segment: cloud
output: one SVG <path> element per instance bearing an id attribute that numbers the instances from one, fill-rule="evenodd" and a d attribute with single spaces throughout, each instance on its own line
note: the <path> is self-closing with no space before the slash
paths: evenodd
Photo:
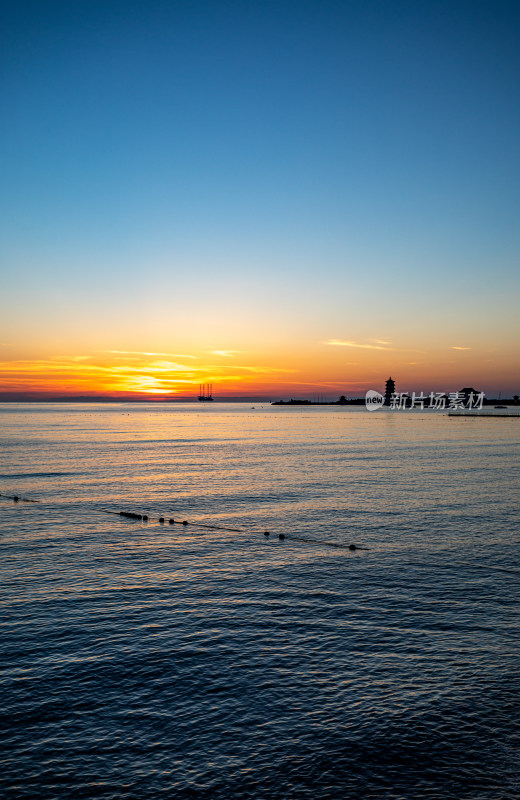
<path id="1" fill-rule="evenodd" d="M 188 358 L 195 359 L 199 357 L 185 354 L 176 354 L 157 352 L 135 351 L 107 350 L 102 351 L 103 352 L 114 354 L 126 355 L 139 356 L 162 356 L 178 358 Z"/>
<path id="2" fill-rule="evenodd" d="M 366 349 L 382 350 L 385 351 L 393 350 L 395 348 L 390 348 L 381 344 L 362 344 L 351 341 L 347 341 L 332 339 L 323 343 L 326 345 L 333 346 L 348 347 Z M 389 344 L 388 342 L 383 344 Z"/>
<path id="3" fill-rule="evenodd" d="M 239 354 L 244 352 L 245 351 L 235 350 L 214 350 L 209 352 L 214 355 L 218 355 L 224 357 L 231 357 L 235 354 Z"/>
<path id="4" fill-rule="evenodd" d="M 88 360 L 92 358 L 92 356 L 86 355 L 78 355 L 76 356 L 56 356 L 55 358 L 61 361 L 66 361 L 77 362 L 84 361 Z"/>
<path id="5" fill-rule="evenodd" d="M 260 374 L 283 373 L 294 373 L 298 371 L 298 370 L 291 368 L 258 367 L 254 366 L 248 366 L 232 365 L 234 366 L 225 367 L 219 366 L 214 369 L 227 369 L 240 370 L 247 371 Z M 212 369 L 209 366 L 208 369 Z"/>
<path id="6" fill-rule="evenodd" d="M 450 350 L 451 349 L 455 350 L 464 351 L 470 350 L 473 348 L 468 347 L 458 346 L 451 346 Z"/>
<path id="7" fill-rule="evenodd" d="M 0 384 L 2 391 L 32 391 L 74 394 L 91 392 L 116 395 L 122 392 L 153 394 L 176 394 L 180 391 L 192 393 L 202 380 L 218 384 L 234 384 L 239 387 L 253 383 L 259 379 L 268 377 L 271 383 L 282 374 L 297 372 L 292 369 L 281 369 L 272 367 L 225 364 L 185 364 L 166 359 L 142 359 L 122 357 L 112 359 L 113 363 L 93 363 L 89 356 L 58 356 L 53 359 L 37 360 L 0 361 Z"/>

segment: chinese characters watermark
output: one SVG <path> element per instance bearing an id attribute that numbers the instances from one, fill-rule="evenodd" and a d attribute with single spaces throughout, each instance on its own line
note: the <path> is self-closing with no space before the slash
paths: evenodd
<path id="1" fill-rule="evenodd" d="M 393 392 L 389 394 L 385 401 L 385 395 L 370 389 L 366 394 L 365 403 L 367 410 L 371 411 L 379 409 L 385 406 L 393 410 L 411 409 L 430 410 L 482 410 L 485 394 L 481 392 L 470 391 L 466 393 L 461 391 L 446 393 L 430 392 L 429 396 L 423 393 Z"/>

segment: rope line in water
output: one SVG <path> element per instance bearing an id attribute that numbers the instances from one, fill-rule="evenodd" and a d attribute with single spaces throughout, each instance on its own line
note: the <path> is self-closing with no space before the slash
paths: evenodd
<path id="1" fill-rule="evenodd" d="M 338 549 L 347 549 L 351 551 L 364 550 L 369 550 L 370 548 L 352 544 L 347 545 L 341 543 L 319 540 L 312 538 L 289 534 L 280 533 L 277 537 L 281 540 L 290 539 Z M 472 564 L 460 561 L 441 563 L 425 562 L 430 566 L 435 566 L 441 568 L 449 568 L 453 565 L 465 566 L 469 569 L 483 569 L 503 572 L 508 574 L 519 575 L 519 570 L 481 564 Z M 191 527 L 231 532 L 248 533 L 252 536 L 260 532 L 243 529 L 235 529 L 184 520 L 180 521 L 173 518 L 168 518 L 168 525 L 174 524 Z M 155 518 L 147 515 L 134 512 L 109 510 L 97 508 L 93 510 L 103 513 L 117 516 L 137 521 L 165 523 L 167 518 L 163 517 Z M 42 503 L 38 500 L 29 499 L 16 495 L 8 495 L 0 493 L 0 496 L 18 502 Z M 408 562 L 416 566 L 422 563 L 413 560 Z M 264 536 L 269 537 L 270 531 L 263 531 Z"/>
<path id="2" fill-rule="evenodd" d="M 98 512 L 117 516 L 136 521 L 149 522 L 156 522 L 163 524 L 189 526 L 197 528 L 230 532 L 246 533 L 250 535 L 255 535 L 260 532 L 243 529 L 237 529 L 183 520 L 161 517 L 157 518 L 136 512 L 126 511 L 117 511 L 105 509 L 94 509 Z M 349 545 L 290 534 L 279 533 L 278 538 L 282 541 L 289 538 L 295 541 L 301 541 L 327 547 L 331 547 L 339 549 L 347 549 L 351 551 L 364 550 L 368 550 L 369 548 L 353 544 Z M 19 501 L 40 503 L 42 501 L 36 500 L 31 500 L 15 495 L 13 496 L 0 494 L 1 497 L 5 497 L 11 499 L 15 502 Z M 263 534 L 266 537 L 270 536 L 271 531 L 264 531 Z"/>
<path id="3" fill-rule="evenodd" d="M 234 529 L 221 526 L 209 525 L 197 522 L 191 522 L 187 520 L 181 520 L 170 518 L 160 517 L 158 518 L 150 517 L 146 514 L 141 514 L 132 512 L 120 511 L 119 512 L 105 509 L 98 509 L 103 513 L 111 514 L 137 520 L 141 520 L 145 522 L 158 522 L 162 524 L 168 523 L 170 526 L 175 524 L 185 526 L 190 525 L 193 527 L 197 527 L 207 529 L 221 530 L 231 532 L 248 532 L 243 529 Z"/>
<path id="4" fill-rule="evenodd" d="M 296 536 L 290 533 L 289 538 L 299 541 L 319 544 L 323 544 L 327 546 L 341 549 L 358 550 L 369 550 L 370 548 L 352 544 L 348 545 L 342 543 L 328 542 L 330 541 L 324 542 L 312 538 Z"/>
<path id="5" fill-rule="evenodd" d="M 7 495 L 0 493 L 0 497 L 5 497 L 11 499 L 15 502 L 22 502 L 37 503 L 41 502 L 39 500 L 29 499 L 16 495 L 13 496 Z"/>
<path id="6" fill-rule="evenodd" d="M 138 521 L 151 522 L 157 522 L 172 525 L 176 524 L 186 526 L 190 525 L 191 527 L 224 531 L 229 532 L 247 533 L 253 535 L 259 532 L 243 529 L 236 529 L 220 526 L 211 525 L 185 520 L 182 521 L 164 517 L 154 518 L 144 514 L 122 511 L 119 512 L 105 509 L 99 509 L 104 513 L 120 516 Z M 287 538 L 294 540 L 342 549 L 357 550 L 368 550 L 369 548 L 352 544 L 348 545 L 298 536 L 291 534 L 280 533 L 278 536 L 281 541 Z M 264 536 L 270 536 L 271 531 L 263 531 Z"/>

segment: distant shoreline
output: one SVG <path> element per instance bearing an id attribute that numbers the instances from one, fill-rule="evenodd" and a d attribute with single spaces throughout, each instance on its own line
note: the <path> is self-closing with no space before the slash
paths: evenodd
<path id="1" fill-rule="evenodd" d="M 192 404 L 198 406 L 205 406 L 208 404 L 195 398 L 153 398 L 147 397 L 123 398 L 82 396 L 76 397 L 48 397 L 44 398 L 10 397 L 4 397 L 0 395 L 0 404 L 138 404 L 155 404 L 159 405 L 170 404 Z M 298 406 L 310 407 L 321 406 L 365 406 L 365 398 L 349 398 L 334 400 L 313 400 L 292 398 L 287 400 L 256 397 L 237 398 L 229 397 L 213 398 L 211 405 L 232 403 L 237 404 L 246 404 L 259 403 L 277 406 L 291 407 Z M 483 407 L 492 407 L 499 404 L 508 408 L 520 410 L 520 404 L 515 403 L 513 399 L 484 398 Z"/>

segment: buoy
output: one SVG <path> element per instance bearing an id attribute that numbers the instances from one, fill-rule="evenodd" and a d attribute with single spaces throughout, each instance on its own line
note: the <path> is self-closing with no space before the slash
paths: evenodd
<path id="1" fill-rule="evenodd" d="M 278 538 L 281 540 L 284 540 L 285 539 L 285 535 L 282 533 L 280 533 Z"/>
<path id="2" fill-rule="evenodd" d="M 165 520 L 164 517 L 160 517 L 159 520 L 160 523 L 163 524 L 164 524 Z"/>
<path id="3" fill-rule="evenodd" d="M 14 502 L 18 502 L 19 501 L 19 497 L 18 496 L 14 496 L 13 498 Z"/>
<path id="4" fill-rule="evenodd" d="M 169 519 L 169 524 L 172 525 L 174 524 L 174 519 L 172 518 Z"/>
<path id="5" fill-rule="evenodd" d="M 181 523 L 184 525 L 188 525 L 188 521 L 185 520 Z"/>
<path id="6" fill-rule="evenodd" d="M 147 515 L 143 515 L 142 517 L 143 521 L 148 521 L 148 517 Z"/>
<path id="7" fill-rule="evenodd" d="M 357 549 L 355 544 L 350 544 L 349 546 L 349 550 L 354 551 Z"/>
<path id="8" fill-rule="evenodd" d="M 269 531 L 265 531 L 264 533 L 264 537 L 265 535 L 266 537 L 270 535 L 270 532 Z"/>

